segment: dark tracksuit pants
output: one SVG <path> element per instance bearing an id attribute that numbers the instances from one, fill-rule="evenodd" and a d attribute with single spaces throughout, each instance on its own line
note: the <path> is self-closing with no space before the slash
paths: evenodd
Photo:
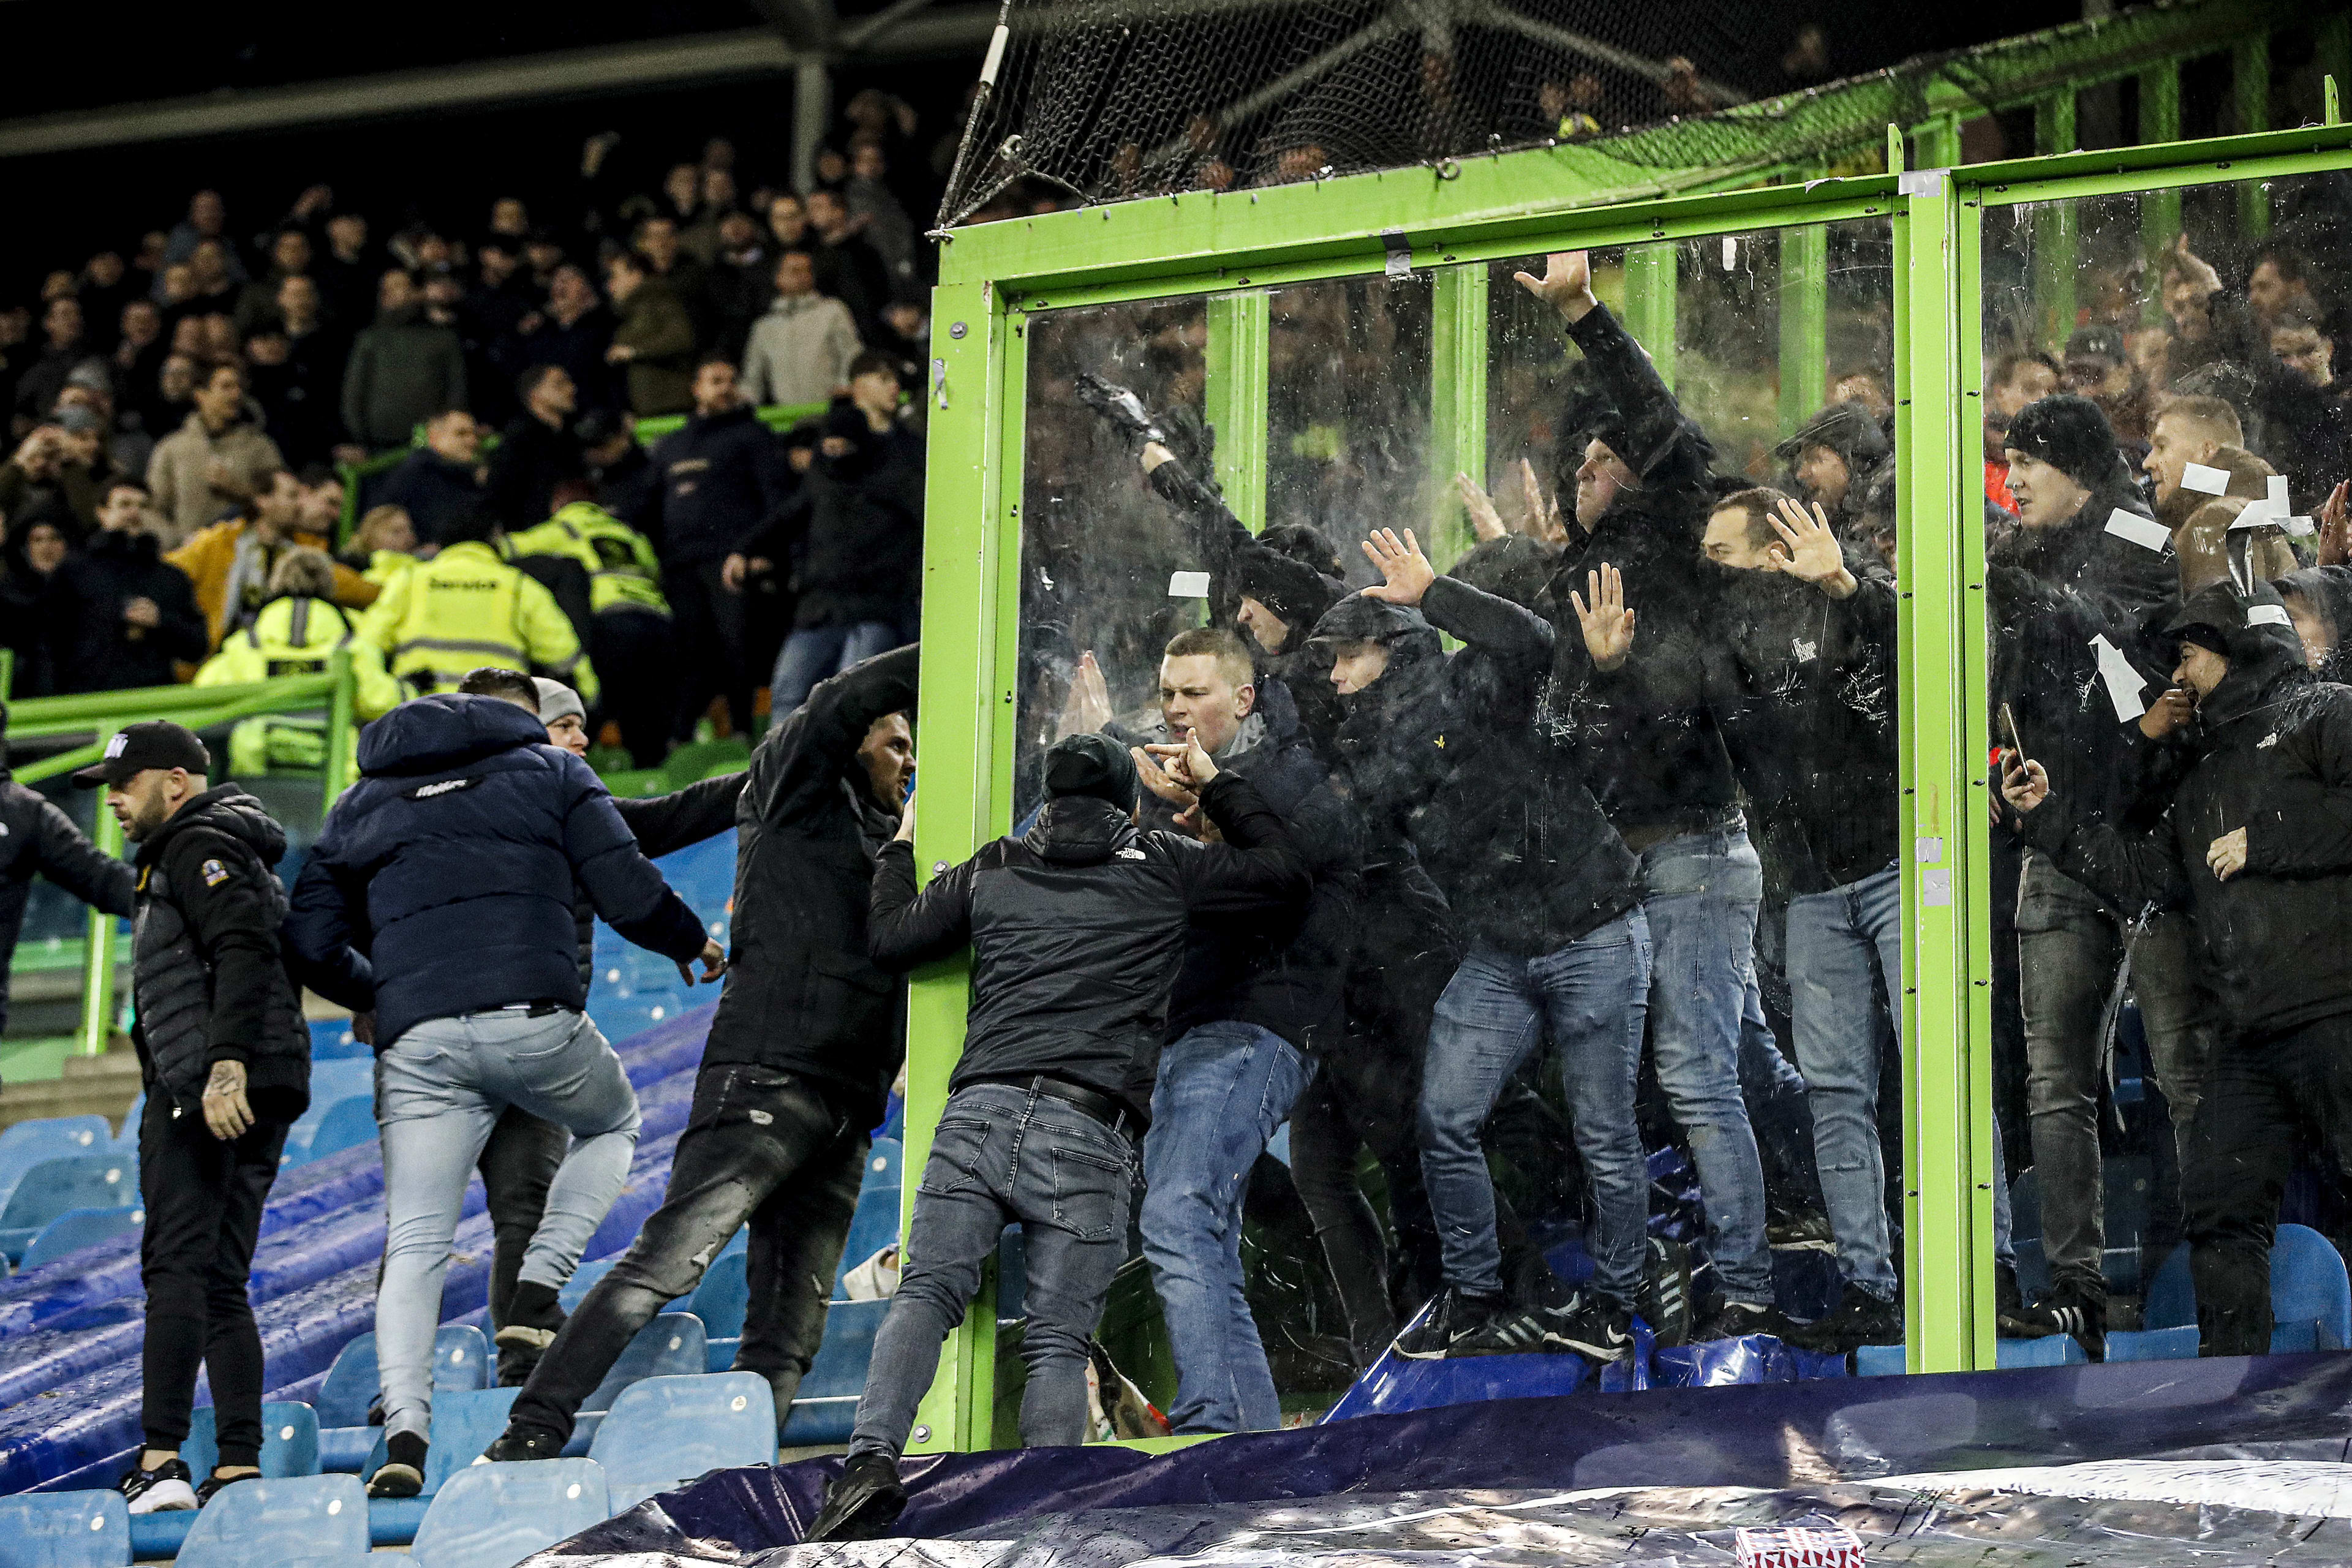
<path id="1" fill-rule="evenodd" d="M 197 1109 L 174 1115 L 172 1096 L 157 1089 L 146 1100 L 139 1131 L 141 1199 L 145 1212 L 141 1245 L 142 1276 L 147 1301 L 142 1365 L 142 1423 L 147 1447 L 176 1451 L 187 1438 L 198 1369 L 205 1368 L 216 1408 L 219 1464 L 232 1466 L 257 1464 L 262 1442 L 263 1353 L 247 1288 L 262 1209 L 278 1171 L 288 1126 L 281 1122 L 258 1122 L 242 1136 L 226 1142 L 213 1135 Z"/>
<path id="2" fill-rule="evenodd" d="M 2266 1040 L 2227 1039 L 2217 1051 L 2192 1129 L 2183 1195 L 2203 1355 L 2264 1354 L 2274 1327 L 2270 1295 L 2270 1258 L 2280 1204 L 2298 1145 L 2313 1149 L 2341 1175 L 2352 1173 L 2352 1013 L 2322 1019 Z"/>
<path id="3" fill-rule="evenodd" d="M 689 741 L 713 694 L 727 699 L 736 733 L 749 736 L 751 716 L 751 688 L 745 655 L 746 619 L 743 595 L 724 586 L 721 561 L 667 563 L 663 574 L 663 592 L 673 611 L 677 703 L 673 729 L 678 739 Z"/>
<path id="4" fill-rule="evenodd" d="M 493 1225 L 494 1254 L 488 1292 L 488 1314 L 493 1332 L 507 1322 L 520 1268 L 544 1213 L 548 1189 L 570 1146 L 570 1134 L 562 1128 L 509 1105 L 495 1124 L 476 1165 L 484 1182 L 487 1210 Z M 520 1385 L 535 1358 L 525 1347 L 499 1347 L 500 1385 Z"/>
<path id="5" fill-rule="evenodd" d="M 805 1078 L 742 1062 L 707 1064 L 699 1071 L 689 1124 L 680 1136 L 664 1203 L 646 1222 L 626 1255 L 593 1286 L 543 1355 L 510 1409 L 509 1425 L 570 1436 L 582 1402 L 596 1388 L 633 1338 L 667 1302 L 691 1292 L 738 1229 L 749 1222 L 749 1309 L 734 1369 L 756 1373 L 771 1382 L 780 1431 L 824 1334 L 825 1307 L 861 1185 L 868 1143 L 866 1119 L 851 1115 Z"/>
<path id="6" fill-rule="evenodd" d="M 656 768 L 667 752 L 679 680 L 672 621 L 647 608 L 615 606 L 594 615 L 592 626 L 592 658 L 601 683 L 600 717 L 615 721 L 636 768 Z"/>

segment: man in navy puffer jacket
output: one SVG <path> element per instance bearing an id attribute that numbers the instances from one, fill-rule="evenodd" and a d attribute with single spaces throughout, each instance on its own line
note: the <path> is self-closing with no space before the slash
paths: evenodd
<path id="1" fill-rule="evenodd" d="M 369 728 L 359 745 L 362 779 L 331 810 L 297 888 L 286 931 L 313 987 L 358 1011 L 373 1011 L 390 1229 L 376 1321 L 389 1458 L 371 1484 L 372 1496 L 414 1496 L 422 1487 L 430 1408 L 432 1345 L 446 1262 L 467 1180 L 491 1127 L 509 1103 L 569 1130 L 573 1144 L 552 1183 L 507 1320 L 551 1336 L 562 1319 L 555 1299 L 625 1179 L 639 1123 L 636 1101 L 617 1058 L 585 1015 L 572 902 L 575 882 L 622 936 L 687 964 L 699 955 L 707 981 L 724 972 L 724 953 L 641 852 L 600 782 L 582 759 L 550 744 L 536 714 L 495 698 L 443 693 L 404 704 Z"/>

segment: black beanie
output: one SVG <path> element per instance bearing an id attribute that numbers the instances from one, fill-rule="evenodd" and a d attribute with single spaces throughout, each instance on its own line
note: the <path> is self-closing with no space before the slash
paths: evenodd
<path id="1" fill-rule="evenodd" d="M 2014 417 L 2003 439 L 2003 446 L 2053 466 L 2087 489 L 2096 489 L 2115 477 L 2121 462 L 2115 434 L 2104 411 L 2092 399 L 2074 395 L 2055 395 L 2030 404 Z"/>
<path id="2" fill-rule="evenodd" d="M 1100 733 L 1082 733 L 1064 738 L 1049 748 L 1045 760 L 1045 780 L 1049 796 L 1087 795 L 1105 800 L 1124 813 L 1132 811 L 1139 797 L 1139 782 L 1132 759 L 1124 746 Z"/>

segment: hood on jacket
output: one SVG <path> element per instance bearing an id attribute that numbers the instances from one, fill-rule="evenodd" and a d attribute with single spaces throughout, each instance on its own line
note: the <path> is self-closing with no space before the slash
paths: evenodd
<path id="1" fill-rule="evenodd" d="M 368 726 L 360 738 L 357 759 L 362 774 L 404 776 L 446 771 L 523 745 L 546 743 L 546 731 L 536 715 L 504 699 L 445 692 L 407 700 Z"/>
<path id="2" fill-rule="evenodd" d="M 1139 834 L 1129 815 L 1104 799 L 1094 795 L 1070 795 L 1049 798 L 1022 842 L 1047 862 L 1059 865 L 1093 865 L 1108 860 L 1114 853 L 1132 847 Z"/>
<path id="3" fill-rule="evenodd" d="M 2329 651 L 2315 669 L 2324 679 L 2341 680 L 2352 668 L 2352 567 L 2315 567 L 2296 571 L 2273 580 L 2273 584 L 2293 610 L 2315 616 Z"/>
<path id="4" fill-rule="evenodd" d="M 2195 593 L 2168 624 L 2166 632 L 2176 643 L 2193 628 L 2209 628 L 2223 642 L 2230 667 L 2222 680 L 2198 706 L 2200 726 L 2209 733 L 2239 721 L 2275 699 L 2279 686 L 2309 684 L 2312 677 L 2285 603 L 2271 584 L 2257 581 L 2248 592 L 2225 580 Z"/>
<path id="5" fill-rule="evenodd" d="M 1377 642 L 1389 649 L 1389 676 L 1404 667 L 1441 656 L 1444 647 L 1439 635 L 1418 609 L 1398 605 L 1358 592 L 1339 600 L 1315 623 L 1308 641 L 1327 645 L 1352 642 Z"/>
<path id="6" fill-rule="evenodd" d="M 189 799 L 163 826 L 139 845 L 137 863 L 147 866 L 160 859 L 164 845 L 174 836 L 198 824 L 237 838 L 249 846 L 266 867 L 275 867 L 286 852 L 287 839 L 282 826 L 268 814 L 261 802 L 234 783 L 212 788 Z"/>
<path id="7" fill-rule="evenodd" d="M 1893 448 L 1872 413 L 1858 403 L 1843 402 L 1827 405 L 1810 418 L 1801 428 L 1774 447 L 1775 458 L 1792 463 L 1808 447 L 1822 447 L 1835 452 L 1845 463 L 1853 478 L 1858 481 L 1864 470 L 1887 457 Z"/>

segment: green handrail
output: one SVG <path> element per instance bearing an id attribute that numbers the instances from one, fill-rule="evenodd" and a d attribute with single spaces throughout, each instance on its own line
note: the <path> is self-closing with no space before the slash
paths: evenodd
<path id="1" fill-rule="evenodd" d="M 8 742 L 89 733 L 92 741 L 16 768 L 16 780 L 30 784 L 78 769 L 100 759 L 111 734 L 129 723 L 162 719 L 203 730 L 264 714 L 327 708 L 328 742 L 322 772 L 322 808 L 331 808 L 353 775 L 355 683 L 350 651 L 338 649 L 325 673 L 214 687 L 170 686 L 30 700 L 12 705 Z M 76 1035 L 76 1054 L 96 1057 L 104 1051 L 113 1015 L 117 918 L 95 909 L 89 913 L 83 961 L 82 1011 Z M 121 826 L 100 804 L 92 838 L 100 852 L 120 858 L 124 842 Z"/>

